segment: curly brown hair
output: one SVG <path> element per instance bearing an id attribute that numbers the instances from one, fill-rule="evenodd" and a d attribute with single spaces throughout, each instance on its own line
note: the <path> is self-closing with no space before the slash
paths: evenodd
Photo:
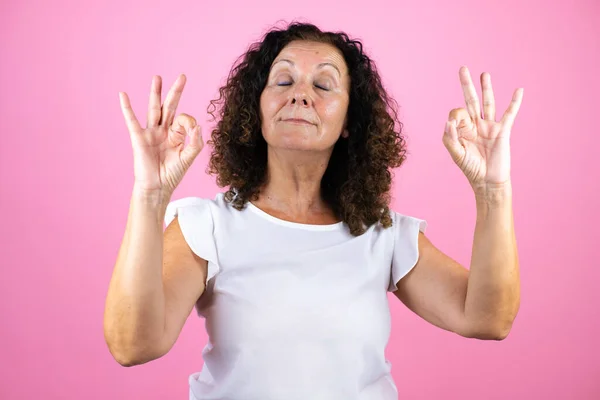
<path id="1" fill-rule="evenodd" d="M 266 84 L 272 63 L 282 49 L 292 41 L 301 40 L 325 43 L 335 46 L 342 54 L 347 65 L 350 77 L 350 87 L 347 126 L 349 137 L 336 142 L 327 168 L 321 182 L 321 194 L 336 216 L 347 224 L 352 235 L 359 236 L 370 226 L 378 221 L 386 228 L 392 225 L 389 206 L 392 175 L 390 169 L 399 167 L 406 158 L 405 138 L 401 135 L 402 124 L 397 117 L 397 104 L 385 91 L 373 60 L 366 55 L 361 41 L 349 38 L 345 32 L 324 32 L 313 24 L 293 22 L 284 29 L 274 28 L 265 34 L 261 41 L 251 44 L 247 52 L 238 58 L 228 77 L 226 84 L 219 89 L 219 98 L 210 102 L 208 112 L 218 121 L 208 142 L 213 148 L 207 170 L 209 174 L 217 174 L 217 184 L 221 187 L 230 186 L 223 198 L 241 211 L 248 200 L 256 200 L 267 175 L 267 144 L 262 135 L 259 104 L 261 94 Z M 218 109 L 218 118 L 214 117 Z"/>

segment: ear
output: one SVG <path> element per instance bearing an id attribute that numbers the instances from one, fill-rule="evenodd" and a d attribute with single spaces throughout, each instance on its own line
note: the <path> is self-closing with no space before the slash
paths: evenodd
<path id="1" fill-rule="evenodd" d="M 344 117 L 343 128 L 341 135 L 341 137 L 347 139 L 349 136 L 349 132 L 347 128 L 348 117 L 346 113 L 345 119 Z"/>

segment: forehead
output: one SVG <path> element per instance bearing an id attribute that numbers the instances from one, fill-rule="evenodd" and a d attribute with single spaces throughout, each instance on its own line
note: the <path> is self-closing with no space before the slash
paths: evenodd
<path id="1" fill-rule="evenodd" d="M 309 41 L 292 41 L 282 49 L 273 62 L 274 64 L 283 59 L 291 60 L 294 64 L 313 65 L 318 65 L 324 63 L 330 63 L 336 66 L 343 75 L 347 74 L 347 67 L 342 54 L 335 46 L 325 43 Z"/>

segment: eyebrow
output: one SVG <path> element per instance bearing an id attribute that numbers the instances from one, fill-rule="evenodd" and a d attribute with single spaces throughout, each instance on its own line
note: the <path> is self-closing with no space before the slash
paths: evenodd
<path id="1" fill-rule="evenodd" d="M 341 77 L 342 75 L 339 69 L 335 64 L 328 62 L 323 62 L 325 63 L 321 63 L 316 67 L 321 68 L 325 66 L 330 66 L 334 68 L 338 73 Z M 280 59 L 273 64 L 274 67 L 276 63 L 282 62 L 286 62 L 292 65 L 293 66 L 295 66 L 295 63 L 292 61 L 288 59 Z"/>

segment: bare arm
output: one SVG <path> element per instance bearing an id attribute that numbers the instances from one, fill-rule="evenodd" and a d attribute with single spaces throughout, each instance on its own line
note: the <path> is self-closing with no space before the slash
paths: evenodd
<path id="1" fill-rule="evenodd" d="M 476 196 L 477 214 L 470 269 L 466 269 L 436 248 L 422 233 L 419 237 L 419 260 L 409 274 L 398 282 L 396 296 L 418 315 L 443 328 L 467 337 L 498 340 L 506 338 L 509 333 L 520 306 L 520 288 L 519 265 L 514 226 L 512 202 L 512 185 L 510 179 L 510 138 L 512 127 L 523 97 L 523 87 L 515 90 L 511 103 L 500 121 L 496 121 L 495 101 L 489 72 L 481 74 L 483 105 L 482 111 L 468 68 L 461 66 L 459 76 L 467 108 L 454 109 L 450 111 L 442 141 L 453 159 L 467 178 Z"/>
<path id="2" fill-rule="evenodd" d="M 177 219 L 172 222 L 163 234 L 163 223 L 168 199 L 139 193 L 134 189 L 131 199 L 129 213 L 125 232 L 111 279 L 106 300 L 104 319 L 104 335 L 111 354 L 121 365 L 130 366 L 144 363 L 159 358 L 169 351 L 180 332 L 196 301 L 204 291 L 204 284 L 206 277 L 206 262 L 193 253 L 183 238 Z"/>
<path id="3" fill-rule="evenodd" d="M 398 289 L 394 293 L 410 310 L 428 322 L 442 329 L 456 333 L 462 336 L 468 336 L 464 315 L 464 307 L 469 275 L 469 270 L 439 250 L 423 233 L 419 232 L 418 248 L 419 252 L 419 258 L 412 270 L 397 283 Z"/>
<path id="4" fill-rule="evenodd" d="M 477 220 L 475 229 L 469 280 L 465 302 L 465 316 L 472 332 L 493 332 L 501 339 L 507 337 L 520 306 L 520 277 L 518 256 L 514 225 L 512 202 L 512 188 L 510 184 L 497 190 L 491 189 L 484 193 L 476 194 L 477 212 Z"/>
<path id="5" fill-rule="evenodd" d="M 509 190 L 490 193 L 486 196 L 477 196 L 477 217 L 470 270 L 468 270 L 435 247 L 423 233 L 419 233 L 419 259 L 413 270 L 398 282 L 398 290 L 394 293 L 408 308 L 427 321 L 439 327 L 466 337 L 484 339 L 502 340 L 507 336 L 519 309 L 520 295 L 519 268 L 512 212 L 511 194 Z"/>

